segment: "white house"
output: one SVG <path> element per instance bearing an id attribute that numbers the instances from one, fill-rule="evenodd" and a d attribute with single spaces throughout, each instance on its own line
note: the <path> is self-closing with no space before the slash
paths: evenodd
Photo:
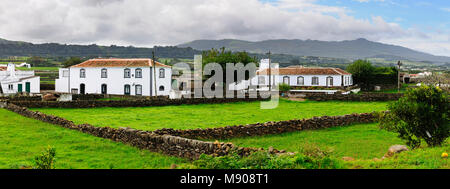
<path id="1" fill-rule="evenodd" d="M 101 94 L 124 95 L 147 96 L 168 96 L 171 90 L 171 85 L 172 71 L 171 67 L 149 59 L 92 59 L 68 68 L 63 68 L 59 70 L 59 79 L 56 80 L 56 92 L 78 94 Z M 154 76 L 154 67 L 156 70 L 156 79 Z"/>
<path id="2" fill-rule="evenodd" d="M 35 94 L 40 93 L 40 77 L 35 75 L 35 71 L 24 71 L 16 70 L 16 65 L 12 63 L 7 64 L 9 65 L 0 65 L 0 94 L 8 95 L 12 95 L 18 93 L 22 93 Z M 29 67 L 26 63 L 21 65 L 26 65 Z"/>
<path id="3" fill-rule="evenodd" d="M 270 71 L 272 86 L 275 86 L 284 83 L 289 85 L 293 87 L 311 86 L 334 87 L 345 87 L 353 85 L 353 80 L 351 74 L 339 68 L 315 67 L 311 67 L 295 66 L 283 68 L 279 68 L 277 64 L 270 66 L 273 68 Z M 260 61 L 260 66 L 256 73 L 256 76 L 252 78 L 248 81 L 243 81 L 237 84 L 230 85 L 230 89 L 235 90 L 245 89 L 251 86 L 269 86 L 269 59 L 264 59 Z"/>

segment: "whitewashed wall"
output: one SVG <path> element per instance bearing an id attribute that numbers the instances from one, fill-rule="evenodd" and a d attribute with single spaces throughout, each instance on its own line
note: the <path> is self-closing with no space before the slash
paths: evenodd
<path id="1" fill-rule="evenodd" d="M 136 85 L 142 85 L 142 96 L 150 96 L 150 71 L 154 72 L 148 67 L 142 67 L 142 78 L 135 78 L 135 71 L 137 68 L 129 68 L 132 76 L 129 78 L 124 78 L 124 70 L 127 68 L 117 67 L 113 68 L 107 68 L 107 78 L 101 78 L 101 70 L 104 68 L 70 68 L 70 82 L 65 78 L 62 77 L 64 69 L 60 69 L 60 78 L 56 82 L 56 91 L 61 92 L 70 93 L 73 89 L 77 89 L 80 94 L 80 85 L 85 83 L 85 93 L 90 94 L 101 94 L 101 88 L 102 84 L 107 84 L 107 94 L 120 95 L 125 95 L 125 85 L 130 85 L 131 95 L 136 95 Z M 165 71 L 165 78 L 159 78 L 159 68 L 156 69 L 156 90 L 158 90 L 158 95 L 168 96 L 171 89 L 171 81 L 172 73 L 171 68 L 163 68 Z M 80 70 L 85 69 L 86 78 L 80 78 Z M 164 86 L 164 91 L 159 91 L 160 86 Z M 153 86 L 153 94 L 155 94 L 154 83 Z M 153 82 L 154 78 L 152 78 Z"/>
<path id="2" fill-rule="evenodd" d="M 340 75 L 278 75 L 276 76 L 271 76 L 276 80 L 272 79 L 272 82 L 274 82 L 278 84 L 283 83 L 283 79 L 285 76 L 289 77 L 289 85 L 292 86 L 327 86 L 327 77 L 333 77 L 333 86 L 338 86 L 336 87 L 342 86 L 342 81 L 343 83 L 342 76 Z M 303 76 L 304 78 L 304 85 L 300 85 L 297 83 L 297 79 L 299 76 Z M 319 79 L 319 85 L 312 85 L 312 78 L 314 77 L 318 77 Z M 253 85 L 258 85 L 258 80 L 259 76 L 255 76 L 257 77 L 252 78 L 251 83 Z M 269 77 L 266 75 L 262 75 L 262 77 L 265 77 L 265 81 L 264 85 L 268 85 L 269 83 Z M 344 79 L 345 82 L 345 77 L 349 77 L 350 84 L 344 85 L 345 86 L 349 86 L 353 84 L 351 81 L 351 76 L 346 76 L 345 74 Z"/>

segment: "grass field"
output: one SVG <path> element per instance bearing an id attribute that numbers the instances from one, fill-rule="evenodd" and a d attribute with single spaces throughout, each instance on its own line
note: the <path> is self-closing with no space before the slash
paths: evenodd
<path id="1" fill-rule="evenodd" d="M 374 161 L 374 157 L 381 159 L 388 150 L 390 146 L 398 144 L 404 144 L 404 142 L 395 136 L 397 134 L 378 129 L 377 124 L 361 124 L 351 126 L 328 128 L 328 129 L 304 131 L 274 135 L 240 138 L 231 139 L 227 141 L 239 146 L 254 147 L 262 147 L 266 149 L 272 146 L 277 149 L 282 149 L 293 152 L 298 152 L 305 148 L 313 146 L 317 147 L 323 150 L 331 150 L 331 156 L 341 160 L 344 157 L 350 157 L 355 158 L 355 161 L 345 162 L 345 168 L 380 169 L 449 169 L 450 165 L 447 159 L 440 158 L 443 152 L 450 152 L 450 138 L 442 147 L 426 147 L 425 143 L 421 148 L 399 154 L 391 158 L 386 159 L 382 161 Z"/>
<path id="2" fill-rule="evenodd" d="M 358 159 L 366 159 L 381 158 L 387 151 L 390 146 L 397 144 L 404 144 L 401 140 L 396 137 L 396 134 L 385 131 L 378 128 L 377 124 L 361 124 L 351 126 L 328 128 L 329 129 L 301 131 L 297 132 L 263 136 L 258 137 L 236 138 L 228 141 L 240 146 L 257 147 L 267 148 L 271 146 L 277 149 L 283 149 L 289 151 L 299 151 L 306 146 L 316 146 L 324 150 L 332 150 L 335 157 L 341 158 L 346 156 Z"/>
<path id="3" fill-rule="evenodd" d="M 152 107 L 128 108 L 106 108 L 84 109 L 34 109 L 44 113 L 59 116 L 73 121 L 77 124 L 88 123 L 97 126 L 108 126 L 116 128 L 121 127 L 129 127 L 142 130 L 154 130 L 164 128 L 187 129 L 221 127 L 229 125 L 250 124 L 259 122 L 278 121 L 296 119 L 311 118 L 315 116 L 334 115 L 341 115 L 355 113 L 361 113 L 386 110 L 387 102 L 314 102 L 312 101 L 300 102 L 281 100 L 278 108 L 269 110 L 264 110 L 260 109 L 260 102 L 219 104 L 186 105 L 178 106 Z"/>
<path id="4" fill-rule="evenodd" d="M 121 168 L 126 169 L 131 168 L 136 169 L 149 168 L 153 169 L 168 168 L 173 164 L 182 164 L 188 162 L 183 159 L 165 156 L 160 154 L 141 150 L 133 147 L 88 135 L 80 132 L 63 128 L 20 116 L 16 114 L 0 108 L 0 169 L 18 168 L 23 165 L 33 165 L 33 160 L 35 156 L 39 154 L 49 145 L 56 149 L 56 168 L 61 169 L 100 169 Z"/>

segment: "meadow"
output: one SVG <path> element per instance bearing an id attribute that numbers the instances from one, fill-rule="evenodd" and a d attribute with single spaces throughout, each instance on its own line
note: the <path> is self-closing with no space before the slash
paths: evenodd
<path id="1" fill-rule="evenodd" d="M 56 149 L 56 158 L 55 167 L 58 169 L 148 169 L 165 169 L 170 168 L 172 164 L 183 164 L 188 161 L 180 158 L 171 157 L 135 148 L 127 145 L 96 137 L 76 131 L 45 123 L 24 117 L 4 109 L 0 109 L 0 169 L 17 169 L 23 166 L 32 166 L 34 157 L 42 152 L 50 145 Z"/>
<path id="2" fill-rule="evenodd" d="M 95 126 L 103 127 L 107 126 L 115 128 L 124 127 L 129 127 L 141 130 L 153 130 L 165 128 L 184 129 L 209 128 L 258 123 L 273 121 L 279 121 L 295 119 L 311 118 L 315 116 L 329 116 L 342 115 L 354 113 L 364 113 L 376 111 L 382 111 L 387 109 L 387 102 L 316 102 L 312 101 L 298 102 L 285 100 L 281 99 L 278 108 L 268 110 L 260 109 L 260 102 L 245 102 L 222 104 L 180 105 L 180 106 L 148 107 L 116 108 L 73 109 L 58 109 L 56 108 L 32 109 L 48 114 L 59 116 L 75 122 L 77 124 L 89 123 Z"/>

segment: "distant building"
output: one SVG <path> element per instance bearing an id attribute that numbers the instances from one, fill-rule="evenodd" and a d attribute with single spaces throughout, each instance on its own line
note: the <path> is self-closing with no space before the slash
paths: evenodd
<path id="1" fill-rule="evenodd" d="M 29 68 L 29 64 L 24 63 L 19 66 L 12 63 L 8 63 L 10 64 L 0 66 L 0 84 L 1 88 L 0 93 L 3 93 L 5 95 L 11 95 L 19 93 L 23 93 L 34 94 L 40 93 L 40 77 L 35 75 L 35 71 L 24 71 L 16 70 L 16 66 L 17 67 L 25 66 Z"/>
<path id="2" fill-rule="evenodd" d="M 294 66 L 283 68 L 279 68 L 277 64 L 271 66 L 271 77 L 272 87 L 283 83 L 293 87 L 308 87 L 312 86 L 331 87 L 347 87 L 353 85 L 353 79 L 351 74 L 339 68 L 316 67 L 312 67 Z M 256 73 L 256 76 L 248 81 L 243 81 L 237 84 L 231 84 L 229 89 L 235 90 L 239 90 L 246 89 L 250 86 L 269 86 L 269 59 L 264 59 L 260 61 L 260 66 Z"/>
<path id="3" fill-rule="evenodd" d="M 59 79 L 56 80 L 56 92 L 78 94 L 101 94 L 124 95 L 147 96 L 168 96 L 171 90 L 172 71 L 171 67 L 149 59 L 92 59 L 68 68 L 63 68 L 59 70 Z M 153 69 L 156 69 L 156 82 L 155 79 Z"/>

